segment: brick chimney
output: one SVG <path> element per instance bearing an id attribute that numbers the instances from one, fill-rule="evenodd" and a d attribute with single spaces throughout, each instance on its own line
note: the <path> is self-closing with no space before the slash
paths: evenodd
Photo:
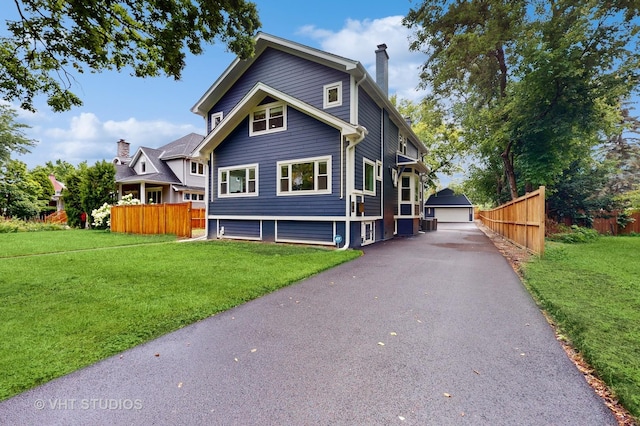
<path id="1" fill-rule="evenodd" d="M 377 45 L 376 56 L 376 82 L 386 96 L 388 97 L 388 63 L 389 57 L 386 50 L 388 45 L 384 44 Z"/>
<path id="2" fill-rule="evenodd" d="M 124 139 L 120 139 L 117 143 L 117 157 L 120 159 L 125 159 L 130 157 L 130 143 L 126 142 Z"/>

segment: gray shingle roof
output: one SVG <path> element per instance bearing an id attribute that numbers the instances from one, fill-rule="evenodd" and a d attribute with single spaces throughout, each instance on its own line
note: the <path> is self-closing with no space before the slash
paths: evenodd
<path id="1" fill-rule="evenodd" d="M 139 148 L 151 164 L 157 171 L 157 173 L 147 173 L 138 175 L 133 168 L 128 165 L 116 165 L 116 182 L 120 183 L 133 182 L 146 182 L 176 184 L 182 184 L 182 183 L 165 161 L 172 159 L 190 157 L 193 150 L 203 140 L 204 136 L 193 133 L 189 134 L 158 148 L 141 147 Z"/>
<path id="2" fill-rule="evenodd" d="M 469 199 L 463 194 L 457 195 L 450 188 L 446 188 L 430 196 L 424 205 L 431 207 L 438 206 L 452 206 L 469 207 L 473 206 Z"/>
<path id="3" fill-rule="evenodd" d="M 162 160 L 184 157 L 190 157 L 193 150 L 201 143 L 204 138 L 204 136 L 195 133 L 191 133 L 157 149 L 164 152 L 158 157 Z"/>

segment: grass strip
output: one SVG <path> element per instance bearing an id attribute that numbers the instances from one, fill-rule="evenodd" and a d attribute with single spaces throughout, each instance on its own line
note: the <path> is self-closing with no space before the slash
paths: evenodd
<path id="1" fill-rule="evenodd" d="M 0 258 L 50 253 L 57 253 L 69 251 L 142 244 L 158 242 L 175 241 L 176 237 L 172 235 L 139 235 L 112 233 L 102 230 L 86 230 L 72 229 L 71 230 L 44 232 L 24 232 L 0 234 Z"/>
<path id="2" fill-rule="evenodd" d="M 70 252 L 45 256 L 0 258 L 0 336 L 0 396 L 1 400 L 176 329 L 248 301 L 359 256 L 359 251 L 337 251 L 320 248 L 236 242 L 195 242 L 140 245 L 103 250 Z"/>
<path id="3" fill-rule="evenodd" d="M 527 264 L 524 270 L 525 282 L 542 307 L 549 313 L 562 332 L 583 355 L 586 361 L 595 368 L 599 375 L 636 419 L 640 419 L 640 263 L 637 256 L 640 251 L 640 237 L 603 237 L 587 244 L 547 243 L 544 257 Z"/>

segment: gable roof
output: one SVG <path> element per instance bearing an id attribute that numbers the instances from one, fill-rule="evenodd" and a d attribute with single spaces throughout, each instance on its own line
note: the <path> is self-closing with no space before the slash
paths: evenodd
<path id="1" fill-rule="evenodd" d="M 147 182 L 156 183 L 183 184 L 182 183 L 165 161 L 180 158 L 191 158 L 193 150 L 202 140 L 204 136 L 194 133 L 189 134 L 158 148 L 140 147 L 131 159 L 128 164 L 116 164 L 116 182 L 121 183 Z M 156 171 L 153 173 L 147 173 L 138 175 L 135 171 L 134 167 L 142 156 L 149 161 L 149 165 Z"/>
<path id="2" fill-rule="evenodd" d="M 54 189 L 55 193 L 61 193 L 63 189 L 66 189 L 66 186 L 61 182 L 56 179 L 54 174 L 49 174 L 48 177 Z"/>
<path id="3" fill-rule="evenodd" d="M 425 206 L 430 207 L 441 207 L 445 206 L 450 207 L 472 207 L 473 205 L 470 201 L 464 194 L 456 195 L 453 190 L 446 188 L 431 195 L 428 199 L 425 204 Z"/>
<path id="4" fill-rule="evenodd" d="M 392 121 L 417 144 L 417 148 L 421 154 L 426 153 L 426 148 L 406 121 L 391 103 L 387 96 L 368 73 L 363 65 L 359 62 L 265 33 L 259 32 L 256 37 L 255 52 L 253 57 L 245 60 L 235 59 L 229 66 L 196 103 L 191 110 L 196 114 L 206 117 L 208 112 L 249 68 L 267 48 L 273 48 L 350 74 L 379 106 L 387 110 Z"/>
<path id="5" fill-rule="evenodd" d="M 240 122 L 244 120 L 251 110 L 256 106 L 267 96 L 271 97 L 284 102 L 290 106 L 303 112 L 341 131 L 343 135 L 347 137 L 356 138 L 367 133 L 366 129 L 361 126 L 356 126 L 346 122 L 334 116 L 267 85 L 259 82 L 244 96 L 219 125 L 210 132 L 194 150 L 194 154 L 204 158 L 207 153 L 215 149 L 236 127 Z"/>
<path id="6" fill-rule="evenodd" d="M 187 158 L 191 157 L 194 150 L 203 140 L 204 136 L 195 133 L 191 133 L 157 149 L 163 151 L 159 157 L 162 160 L 166 160 L 178 158 Z"/>

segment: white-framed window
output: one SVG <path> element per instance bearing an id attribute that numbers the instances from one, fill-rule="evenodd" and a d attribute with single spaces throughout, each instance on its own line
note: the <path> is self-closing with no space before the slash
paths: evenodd
<path id="1" fill-rule="evenodd" d="M 258 106 L 251 114 L 249 134 L 251 136 L 281 131 L 286 130 L 286 104 L 279 102 Z"/>
<path id="2" fill-rule="evenodd" d="M 146 173 L 146 163 L 144 160 L 140 162 L 140 167 L 141 173 Z"/>
<path id="3" fill-rule="evenodd" d="M 376 164 L 372 161 L 366 158 L 363 158 L 363 192 L 367 195 L 376 195 Z"/>
<path id="4" fill-rule="evenodd" d="M 323 107 L 325 109 L 342 105 L 342 82 L 338 82 L 329 84 L 323 86 L 324 93 L 323 98 Z"/>
<path id="5" fill-rule="evenodd" d="M 203 176 L 205 175 L 204 164 L 195 161 L 191 161 L 191 174 L 194 175 Z"/>
<path id="6" fill-rule="evenodd" d="M 220 197 L 258 196 L 258 164 L 251 164 L 221 168 L 218 169 L 218 193 Z"/>
<path id="7" fill-rule="evenodd" d="M 383 177 L 382 175 L 383 173 L 383 165 L 382 161 L 378 160 L 376 160 L 376 180 L 381 181 L 382 181 Z"/>
<path id="8" fill-rule="evenodd" d="M 209 131 L 211 131 L 215 129 L 222 120 L 223 118 L 223 112 L 211 112 L 209 116 Z"/>
<path id="9" fill-rule="evenodd" d="M 204 194 L 202 193 L 188 192 L 183 192 L 183 200 L 186 201 L 204 201 Z"/>
<path id="10" fill-rule="evenodd" d="M 331 156 L 326 157 L 318 157 L 277 162 L 278 176 L 278 184 L 277 195 L 300 195 L 331 194 Z"/>
<path id="11" fill-rule="evenodd" d="M 399 133 L 398 138 L 399 142 L 398 151 L 401 153 L 406 155 L 407 153 L 407 140 L 406 138 L 403 134 Z"/>

